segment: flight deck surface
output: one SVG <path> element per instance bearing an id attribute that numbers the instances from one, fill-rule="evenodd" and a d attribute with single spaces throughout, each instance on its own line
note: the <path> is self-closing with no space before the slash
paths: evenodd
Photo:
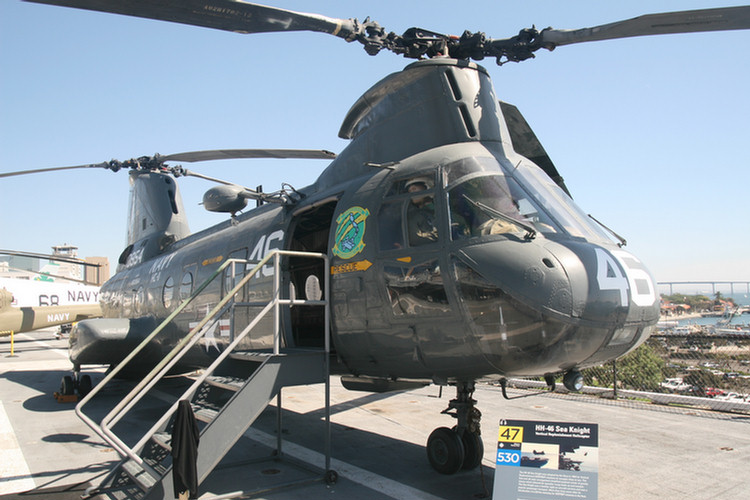
<path id="1" fill-rule="evenodd" d="M 582 422 L 599 425 L 599 463 L 598 490 L 600 499 L 745 499 L 750 488 L 750 417 L 561 394 L 545 394 L 504 400 L 499 387 L 480 383 L 474 396 L 482 413 L 482 434 L 485 450 L 481 468 L 451 476 L 438 475 L 428 464 L 424 444 L 434 428 L 454 425 L 454 419 L 441 413 L 456 394 L 446 387 L 441 396 L 437 385 L 407 392 L 379 394 L 346 391 L 335 376 L 331 381 L 332 443 L 332 467 L 340 477 L 332 486 L 322 481 L 259 494 L 251 498 L 280 499 L 348 498 L 367 499 L 489 499 L 493 488 L 499 419 Z M 0 500 L 33 499 L 58 500 L 79 499 L 87 487 L 98 482 L 118 460 L 118 455 L 75 415 L 73 403 L 59 403 L 52 397 L 64 375 L 71 373 L 64 340 L 56 340 L 53 329 L 15 335 L 15 357 L 10 357 L 10 337 L 0 337 Z M 277 411 L 269 407 L 201 487 L 201 499 L 237 491 L 254 491 L 286 481 L 320 478 L 319 474 L 299 466 L 298 462 L 324 467 L 324 391 L 321 385 L 283 389 L 282 453 L 291 460 L 267 460 L 276 444 Z M 132 385 L 119 380 L 103 395 L 110 403 Z M 90 371 L 95 382 L 103 377 L 104 367 Z M 509 390 L 510 397 L 529 395 L 527 391 Z M 91 411 L 98 411 L 94 400 Z"/>

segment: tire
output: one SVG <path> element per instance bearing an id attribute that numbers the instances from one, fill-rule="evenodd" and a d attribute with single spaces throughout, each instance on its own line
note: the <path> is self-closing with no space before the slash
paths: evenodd
<path id="1" fill-rule="evenodd" d="M 428 459 L 432 467 L 439 473 L 449 475 L 456 473 L 460 470 L 464 462 L 465 452 L 462 440 L 458 434 L 446 427 L 442 427 L 434 430 L 429 437 L 426 448 Z"/>
<path id="2" fill-rule="evenodd" d="M 338 474 L 336 471 L 332 470 L 328 470 L 325 474 L 324 478 L 326 483 L 326 484 L 331 485 L 335 484 L 338 480 Z"/>
<path id="3" fill-rule="evenodd" d="M 61 382 L 60 393 L 66 396 L 75 394 L 75 386 L 74 381 L 72 376 L 67 375 L 62 378 Z"/>
<path id="4" fill-rule="evenodd" d="M 92 390 L 92 382 L 91 377 L 87 374 L 85 374 L 80 377 L 78 384 L 78 392 L 79 396 L 84 397 Z"/>
<path id="5" fill-rule="evenodd" d="M 465 451 L 465 458 L 462 467 L 463 470 L 470 470 L 474 469 L 480 465 L 484 454 L 484 449 L 483 442 L 480 435 L 466 431 L 462 434 L 462 441 Z"/>

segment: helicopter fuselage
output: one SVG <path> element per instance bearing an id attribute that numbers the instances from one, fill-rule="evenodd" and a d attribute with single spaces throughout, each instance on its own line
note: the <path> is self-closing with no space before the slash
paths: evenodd
<path id="1" fill-rule="evenodd" d="M 543 375 L 600 364 L 629 352 L 646 339 L 658 318 L 659 306 L 652 277 L 638 259 L 615 244 L 542 169 L 515 151 L 509 128 L 486 72 L 476 64 L 444 58 L 418 62 L 378 83 L 356 103 L 345 120 L 340 135 L 353 141 L 293 203 L 263 205 L 207 230 L 189 235 L 135 239 L 118 272 L 101 290 L 104 319 L 83 322 L 70 339 L 73 364 L 116 363 L 127 351 L 122 342 L 137 343 L 228 258 L 258 261 L 274 248 L 327 253 L 331 269 L 305 258 L 292 258 L 281 270 L 282 289 L 301 292 L 312 275 L 322 284 L 323 273 L 330 273 L 331 333 L 336 356 L 352 375 L 391 379 L 422 379 L 445 383 L 488 376 Z M 172 324 L 146 357 L 157 359 L 205 315 L 247 269 L 242 267 L 211 284 Z M 282 317 L 283 345 L 309 347 L 323 344 L 322 314 L 296 307 Z M 224 347 L 233 335 L 226 319 L 195 353 L 191 360 L 198 366 Z M 270 301 L 274 269 L 268 266 L 243 289 L 241 301 Z M 261 328 L 242 347 L 260 349 L 271 347 L 271 328 Z M 134 182 L 162 183 L 160 173 L 135 174 Z M 234 320 L 235 326 L 250 321 L 253 310 Z M 167 206 L 174 208 L 174 191 Z"/>

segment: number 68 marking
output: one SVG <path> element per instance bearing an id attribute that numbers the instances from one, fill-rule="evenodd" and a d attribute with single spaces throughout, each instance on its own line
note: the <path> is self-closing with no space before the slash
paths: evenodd
<path id="1" fill-rule="evenodd" d="M 597 282 L 601 290 L 615 290 L 620 292 L 620 301 L 622 306 L 628 306 L 627 289 L 631 290 L 633 303 L 642 307 L 648 307 L 654 304 L 656 300 L 655 288 L 651 277 L 636 257 L 622 250 L 611 251 L 611 254 L 600 248 L 595 248 L 597 259 Z M 638 282 L 645 286 L 645 291 L 641 291 L 638 286 Z M 641 267 L 632 267 L 627 261 L 631 261 Z M 620 266 L 625 270 L 625 276 L 620 270 Z"/>

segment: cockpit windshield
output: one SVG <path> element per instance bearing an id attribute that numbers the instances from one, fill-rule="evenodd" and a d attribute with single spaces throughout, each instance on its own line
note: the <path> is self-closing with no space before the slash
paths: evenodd
<path id="1" fill-rule="evenodd" d="M 446 170 L 449 198 L 451 232 L 454 240 L 468 238 L 483 235 L 526 232 L 533 230 L 543 232 L 555 232 L 559 230 L 553 222 L 520 187 L 515 180 L 504 175 L 495 160 L 490 158 L 468 158 L 447 166 Z"/>
<path id="2" fill-rule="evenodd" d="M 455 240 L 485 235 L 513 233 L 528 233 L 533 230 L 543 233 L 556 233 L 563 232 L 588 239 L 607 240 L 606 234 L 578 209 L 564 192 L 549 179 L 544 172 L 530 162 L 522 162 L 511 173 L 503 172 L 497 160 L 489 158 L 465 158 L 445 167 L 450 213 L 451 236 Z"/>
<path id="3" fill-rule="evenodd" d="M 563 190 L 550 179 L 548 175 L 533 163 L 525 160 L 515 167 L 511 175 L 519 181 L 534 199 L 538 200 L 543 209 L 570 235 L 584 238 L 590 241 L 612 242 L 608 234 L 594 220 L 581 210 Z"/>

